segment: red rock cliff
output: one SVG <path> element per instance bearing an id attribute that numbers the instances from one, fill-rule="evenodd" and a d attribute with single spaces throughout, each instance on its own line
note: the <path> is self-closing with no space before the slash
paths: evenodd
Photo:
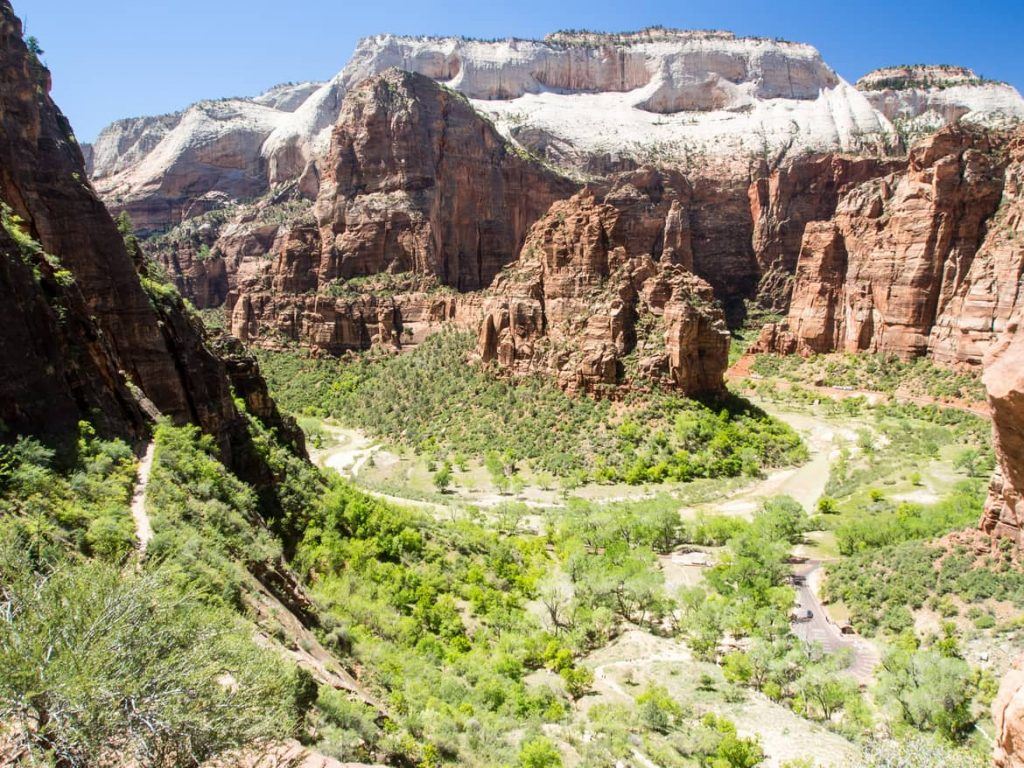
<path id="1" fill-rule="evenodd" d="M 765 329 L 757 348 L 781 352 L 871 351 L 892 354 L 904 358 L 930 353 L 947 362 L 978 362 L 976 351 L 992 341 L 997 318 L 1004 318 L 1017 300 L 1013 286 L 1001 288 L 1002 299 L 974 301 L 981 276 L 1011 272 L 1008 263 L 1024 264 L 1020 248 L 999 248 L 985 237 L 1002 198 L 1006 165 L 1005 138 L 954 127 L 945 130 L 914 146 L 904 170 L 861 184 L 841 195 L 833 219 L 809 224 L 803 234 L 788 317 L 785 323 Z"/>
<path id="2" fill-rule="evenodd" d="M 610 184 L 585 190 L 567 201 L 558 201 L 532 229 L 518 261 L 499 276 L 484 303 L 485 316 L 479 330 L 478 355 L 516 374 L 542 372 L 553 375 L 566 390 L 610 394 L 621 385 L 661 384 L 691 395 L 720 391 L 728 354 L 729 336 L 710 286 L 691 272 L 692 255 L 688 208 L 691 190 L 681 175 L 643 171 L 615 178 Z"/>
<path id="3" fill-rule="evenodd" d="M 463 97 L 423 75 L 392 69 L 368 79 L 347 94 L 334 133 L 317 204 L 323 248 L 316 276 L 320 282 L 387 271 L 409 271 L 435 275 L 442 283 L 463 291 L 487 286 L 500 269 L 515 258 L 529 228 L 555 200 L 572 193 L 574 185 L 535 162 L 520 156 Z"/>

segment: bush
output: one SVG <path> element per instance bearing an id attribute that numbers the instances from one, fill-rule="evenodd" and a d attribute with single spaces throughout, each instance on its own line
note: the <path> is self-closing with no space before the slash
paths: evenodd
<path id="1" fill-rule="evenodd" d="M 0 715 L 6 723 L 40 724 L 20 731 L 25 747 L 41 762 L 56 752 L 71 766 L 114 757 L 159 764 L 194 764 L 241 746 L 292 735 L 296 720 L 289 693 L 289 678 L 275 656 L 254 646 L 249 633 L 229 613 L 208 609 L 172 588 L 162 572 L 123 572 L 102 562 L 65 562 L 49 573 L 37 573 L 17 541 L 7 543 L 0 555 L 0 580 L 5 584 L 0 612 L 0 662 L 6 672 L 0 678 Z"/>

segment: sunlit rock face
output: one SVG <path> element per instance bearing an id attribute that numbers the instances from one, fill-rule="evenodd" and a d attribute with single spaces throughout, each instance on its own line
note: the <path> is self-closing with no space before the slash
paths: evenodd
<path id="1" fill-rule="evenodd" d="M 308 197 L 313 199 L 345 96 L 367 78 L 394 67 L 421 74 L 466 95 L 509 139 L 563 167 L 584 172 L 622 170 L 624 165 L 657 161 L 705 165 L 707 160 L 744 174 L 753 157 L 810 151 L 877 149 L 896 140 L 888 121 L 856 89 L 841 80 L 810 45 L 755 38 L 738 38 L 725 32 L 691 32 L 653 29 L 625 35 L 555 34 L 542 41 L 483 42 L 456 38 L 419 38 L 382 35 L 361 40 L 347 66 L 329 82 L 278 86 L 255 98 L 202 102 L 176 114 L 120 120 L 110 125 L 88 149 L 90 174 L 102 196 L 116 211 L 127 210 L 143 231 L 159 230 L 229 201 L 254 197 L 278 185 L 294 183 Z"/>
<path id="2" fill-rule="evenodd" d="M 1008 84 L 984 80 L 968 68 L 953 66 L 899 66 L 878 69 L 862 77 L 856 84 L 872 105 L 909 135 L 925 134 L 959 121 L 983 127 L 998 127 L 1024 120 L 1024 99 L 1017 90 Z"/>
<path id="3" fill-rule="evenodd" d="M 978 364 L 1019 303 L 1016 281 L 1024 256 L 1012 240 L 1019 218 L 1016 188 L 1019 168 L 1007 160 L 1014 156 L 1020 139 L 954 126 L 916 144 L 904 169 L 851 188 L 842 195 L 832 218 L 807 225 L 801 244 L 786 322 L 765 329 L 757 349 L 789 353 L 870 351 L 908 358 L 927 354 L 944 363 Z"/>
<path id="4" fill-rule="evenodd" d="M 682 176 L 643 171 L 620 176 L 555 204 L 533 228 L 518 260 L 501 274 L 485 297 L 476 353 L 483 362 L 491 362 L 516 375 L 546 372 L 568 391 L 612 395 L 624 387 L 659 385 L 694 395 L 722 391 L 730 337 L 710 286 L 691 272 L 692 256 L 687 208 L 692 191 Z"/>

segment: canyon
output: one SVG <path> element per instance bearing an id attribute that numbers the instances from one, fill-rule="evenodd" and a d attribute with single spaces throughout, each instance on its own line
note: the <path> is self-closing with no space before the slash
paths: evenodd
<path id="1" fill-rule="evenodd" d="M 720 391 L 728 348 L 725 325 L 738 326 L 752 304 L 784 315 L 763 329 L 753 351 L 781 353 L 868 352 L 977 368 L 1021 307 L 1021 186 L 1024 102 L 1012 87 L 983 80 L 966 68 L 916 66 L 878 69 L 851 86 L 834 73 L 811 45 L 654 28 L 624 35 L 557 33 L 541 41 L 480 42 L 455 38 L 364 38 L 344 70 L 327 83 L 284 87 L 277 97 L 227 102 L 216 131 L 192 128 L 188 114 L 117 123 L 91 147 L 91 176 L 110 207 L 139 217 L 138 230 L 171 229 L 151 239 L 153 253 L 183 294 L 201 308 L 224 307 L 230 331 L 247 343 L 272 347 L 294 344 L 332 355 L 371 348 L 410 349 L 449 324 L 478 334 L 475 358 L 521 376 L 543 371 L 568 391 L 606 394 L 652 384 L 694 394 Z M 150 217 L 151 207 L 179 200 L 144 181 L 181 177 L 190 202 L 171 216 Z M 230 171 L 225 182 L 208 175 L 184 146 Z M 256 185 L 242 193 L 233 186 L 244 164 L 260 168 Z M 275 125 L 258 123 L 259 110 L 276 110 Z M 226 149 L 207 142 L 214 132 Z"/>
<path id="2" fill-rule="evenodd" d="M 733 449 L 737 389 L 725 387 L 732 342 L 762 316 L 750 354 L 797 356 L 844 353 L 914 361 L 982 377 L 991 414 L 995 462 L 976 536 L 979 556 L 1016 563 L 1024 552 L 1024 99 L 1012 88 L 951 66 L 887 67 L 847 84 L 810 44 L 656 28 L 619 35 L 563 31 L 535 41 L 380 35 L 363 39 L 345 68 L 330 81 L 281 84 L 255 97 L 200 102 L 176 114 L 120 120 L 82 147 L 50 95 L 50 73 L 29 48 L 8 0 L 0 0 L 0 295 L 10 315 L 0 334 L 0 449 L 11 432 L 76 454 L 82 422 L 147 456 L 136 494 L 141 512 L 154 455 L 152 436 L 166 425 L 197 427 L 218 462 L 241 481 L 248 517 L 208 490 L 230 483 L 207 466 L 199 494 L 181 507 L 254 528 L 281 548 L 235 552 L 239 611 L 266 644 L 314 669 L 313 683 L 359 700 L 367 732 L 392 716 L 338 660 L 376 633 L 413 641 L 401 653 L 465 660 L 492 617 L 472 602 L 515 593 L 501 608 L 524 622 L 537 574 L 509 576 L 532 555 L 513 546 L 519 518 L 489 551 L 475 533 L 430 540 L 431 521 L 392 510 L 390 502 L 457 518 L 438 475 L 461 463 L 428 445 L 434 496 L 407 500 L 386 489 L 356 491 L 356 475 L 380 460 L 408 461 L 365 438 L 365 454 L 343 479 L 314 474 L 299 424 L 275 403 L 255 354 L 295 355 L 306 366 L 352 361 L 351 389 L 374 361 L 409 361 L 454 328 L 467 340 L 457 353 L 474 374 L 590 406 L 606 420 L 594 433 L 639 464 L 687 460 Z M 528 706 L 559 706 L 554 733 L 596 694 L 635 700 L 599 663 L 588 694 L 570 692 L 586 654 L 599 661 L 612 643 L 570 649 L 550 604 L 553 626 L 543 640 L 569 660 L 561 670 L 537 649 L 508 651 L 507 679 L 549 676 L 558 691 Z M 997 766 L 1024 766 L 1024 678 L 1018 661 L 992 703 Z M 405 579 L 391 624 L 356 630 L 322 618 L 349 600 L 370 615 L 387 581 Z M 696 671 L 694 651 L 644 616 L 620 636 L 646 646 L 676 644 L 660 658 Z M 661 427 L 693 442 L 691 452 L 627 419 L 645 396 L 672 415 Z M 450 578 L 479 592 L 443 591 L 437 574 L 402 569 L 467 557 Z M 397 660 L 381 655 L 379 687 L 406 708 Z M 311 398 L 304 425 L 318 442 L 339 430 Z M 518 471 L 515 460 L 494 450 L 485 470 L 507 486 Z M 750 446 L 732 456 L 730 481 L 762 468 Z M 804 470 L 827 473 L 846 447 L 836 435 L 822 454 Z M 742 416 L 773 439 L 774 417 L 745 401 Z M 377 568 L 372 590 L 357 595 L 358 567 Z M 707 565 L 734 541 L 732 534 L 699 552 Z M 495 516 L 520 514 L 499 486 Z M 826 480 L 796 507 L 821 507 Z M 557 561 L 554 526 L 538 547 Z M 420 749 L 405 743 L 387 754 L 397 761 Z M 572 513 L 568 486 L 551 508 Z M 147 516 L 139 563 L 155 532 Z M 287 742 L 290 758 L 319 760 Z M 752 702 L 782 709 L 759 689 Z M 296 515 L 300 501 L 326 517 Z M 670 546 L 642 567 L 671 560 Z M 412 637 L 414 620 L 435 627 Z M 585 555 L 614 554 L 614 542 Z M 676 622 L 673 606 L 657 622 Z"/>

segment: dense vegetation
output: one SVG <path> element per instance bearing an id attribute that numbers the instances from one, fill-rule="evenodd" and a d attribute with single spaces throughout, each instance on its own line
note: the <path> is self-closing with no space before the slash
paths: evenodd
<path id="1" fill-rule="evenodd" d="M 288 409 L 305 414 L 328 416 L 393 440 L 439 460 L 469 457 L 480 461 L 489 453 L 501 454 L 512 472 L 519 464 L 557 476 L 613 482 L 644 483 L 757 474 L 765 468 L 801 461 L 807 454 L 796 433 L 745 401 L 733 397 L 717 403 L 702 403 L 659 392 L 634 396 L 621 403 L 568 397 L 544 378 L 511 381 L 465 362 L 472 340 L 462 333 L 436 333 L 414 351 L 400 356 L 365 354 L 352 362 L 312 358 L 297 352 L 263 352 L 259 358 L 277 399 Z"/>
<path id="2" fill-rule="evenodd" d="M 941 399 L 955 398 L 973 401 L 985 401 L 985 392 L 979 375 L 967 372 L 958 372 L 938 366 L 923 356 L 909 361 L 878 354 L 828 354 L 803 358 L 796 356 L 758 355 L 754 362 L 753 372 L 763 377 L 780 377 L 794 382 L 890 393 L 898 390 L 915 395 L 925 395 Z"/>
<path id="3" fill-rule="evenodd" d="M 962 605 L 981 604 L 988 600 L 1007 600 L 1024 609 L 1024 571 L 1013 565 L 1009 550 L 980 559 L 965 546 L 954 544 L 946 548 L 931 541 L 917 539 L 861 552 L 830 566 L 824 592 L 827 599 L 841 601 L 848 607 L 851 621 L 858 630 L 869 635 L 881 632 L 897 634 L 914 626 L 912 612 L 926 605 L 948 618 L 960 615 Z M 973 615 L 978 619 L 992 614 L 980 609 Z"/>
<path id="4" fill-rule="evenodd" d="M 0 662 L 6 673 L 0 677 L 0 722 L 32 727 L 14 731 L 11 739 L 42 765 L 85 766 L 117 756 L 149 764 L 193 764 L 239 746 L 292 735 L 300 716 L 292 700 L 294 676 L 277 657 L 255 647 L 237 614 L 183 592 L 172 570 L 155 560 L 142 572 L 125 562 L 133 548 L 133 529 L 128 507 L 135 466 L 131 451 L 123 442 L 98 440 L 89 425 L 82 423 L 75 453 L 58 463 L 52 451 L 26 437 L 0 449 Z"/>

